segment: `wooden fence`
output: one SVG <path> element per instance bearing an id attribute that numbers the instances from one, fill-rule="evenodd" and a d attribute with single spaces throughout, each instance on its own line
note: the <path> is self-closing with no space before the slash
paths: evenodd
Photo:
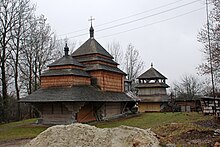
<path id="1" fill-rule="evenodd" d="M 216 117 L 220 118 L 220 98 L 206 97 L 202 97 L 201 100 L 201 104 L 203 113 L 206 115 L 211 114 L 216 115 Z"/>

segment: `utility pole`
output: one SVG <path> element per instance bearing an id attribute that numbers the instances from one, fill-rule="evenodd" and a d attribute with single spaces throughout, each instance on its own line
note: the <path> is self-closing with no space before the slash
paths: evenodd
<path id="1" fill-rule="evenodd" d="M 211 78 L 212 86 L 212 90 L 214 101 L 214 113 L 216 116 L 216 109 L 215 94 L 215 89 L 214 78 L 213 71 L 212 56 L 211 46 L 210 35 L 209 20 L 208 4 L 208 0 L 206 0 L 206 10 L 207 24 L 207 30 L 208 44 L 209 51 L 210 63 L 210 68 Z"/>

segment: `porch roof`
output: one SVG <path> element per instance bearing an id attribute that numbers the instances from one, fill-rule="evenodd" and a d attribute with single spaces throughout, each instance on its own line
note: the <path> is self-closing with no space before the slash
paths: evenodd
<path id="1" fill-rule="evenodd" d="M 137 101 L 135 98 L 130 96 L 123 92 L 116 92 L 102 91 L 97 88 L 94 87 L 89 85 L 80 85 L 82 86 L 64 87 L 55 87 L 51 88 L 43 89 L 42 88 L 34 92 L 30 95 L 20 100 L 19 102 L 33 103 L 40 102 L 97 102 L 126 102 L 133 101 L 133 102 Z"/>

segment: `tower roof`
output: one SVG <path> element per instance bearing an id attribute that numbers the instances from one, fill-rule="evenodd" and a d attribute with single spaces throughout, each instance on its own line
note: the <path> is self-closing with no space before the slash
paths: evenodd
<path id="1" fill-rule="evenodd" d="M 72 56 L 79 56 L 93 54 L 98 54 L 103 55 L 105 56 L 113 59 L 113 58 L 99 43 L 93 38 L 89 38 L 85 43 L 80 46 L 77 50 L 73 52 Z"/>
<path id="2" fill-rule="evenodd" d="M 51 70 L 47 70 L 42 73 L 41 77 L 45 77 L 46 75 L 46 77 L 51 76 L 61 76 L 62 74 L 62 76 L 66 75 L 64 76 L 68 75 L 70 76 L 72 75 L 84 77 L 90 77 L 90 76 L 86 71 L 79 69 L 49 69 Z"/>
<path id="3" fill-rule="evenodd" d="M 72 65 L 74 66 L 85 67 L 84 65 L 80 63 L 75 59 L 71 56 L 68 55 L 69 49 L 67 45 L 67 44 L 66 42 L 64 49 L 64 56 L 54 62 L 49 65 L 48 66 L 48 67 L 61 66 Z"/>
<path id="4" fill-rule="evenodd" d="M 98 54 L 103 55 L 112 59 L 113 59 L 113 57 L 94 39 L 94 29 L 92 25 L 92 20 L 94 20 L 94 18 L 90 17 L 92 18 L 88 20 L 91 21 L 91 26 L 89 30 L 90 34 L 90 38 L 75 51 L 73 52 L 72 56 L 79 56 L 93 54 Z"/>
<path id="5" fill-rule="evenodd" d="M 154 68 L 153 69 L 153 65 L 150 66 L 152 67 L 138 77 L 137 79 L 167 79 L 167 78 Z"/>
<path id="6" fill-rule="evenodd" d="M 71 56 L 67 55 L 68 56 L 63 56 L 63 57 L 57 60 L 49 65 L 48 66 L 48 67 L 61 66 L 70 65 L 82 67 L 86 67 L 84 65 L 80 63 L 75 59 Z"/>
<path id="7" fill-rule="evenodd" d="M 107 63 L 109 63 L 115 65 L 120 65 L 118 63 L 113 60 L 108 58 L 104 58 L 99 56 L 89 56 L 85 58 L 77 57 L 79 58 L 76 58 L 78 62 L 82 63 L 87 62 L 97 61 L 101 61 Z"/>
<path id="8" fill-rule="evenodd" d="M 107 71 L 118 73 L 125 75 L 127 74 L 123 72 L 123 71 L 116 67 L 106 65 L 100 64 L 93 64 L 91 65 L 86 67 L 85 70 L 88 71 L 102 70 Z"/>
<path id="9" fill-rule="evenodd" d="M 90 38 L 75 51 L 73 52 L 72 56 L 75 57 L 77 61 L 85 65 L 86 66 L 85 70 L 88 71 L 94 71 L 99 70 L 112 72 L 120 74 L 126 75 L 126 74 L 116 66 L 119 64 L 114 61 L 113 60 L 113 56 L 108 53 L 94 38 L 93 35 L 91 37 L 91 31 L 93 31 L 92 25 L 91 23 L 90 34 Z"/>

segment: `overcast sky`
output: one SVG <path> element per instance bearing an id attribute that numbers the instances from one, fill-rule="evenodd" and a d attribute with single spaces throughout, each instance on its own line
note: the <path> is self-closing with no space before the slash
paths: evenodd
<path id="1" fill-rule="evenodd" d="M 64 38 L 66 37 L 77 42 L 77 46 L 81 43 L 85 42 L 89 37 L 88 30 L 90 26 L 88 19 L 92 16 L 96 19 L 93 21 L 95 32 L 95 39 L 106 49 L 108 42 L 119 41 L 124 51 L 129 43 L 132 43 L 139 52 L 145 64 L 145 71 L 150 68 L 151 61 L 153 63 L 155 68 L 158 70 L 168 78 L 168 84 L 172 84 L 174 81 L 178 81 L 183 74 L 196 74 L 197 72 L 196 67 L 202 62 L 203 58 L 202 51 L 201 53 L 202 45 L 197 40 L 197 36 L 202 27 L 205 23 L 206 18 L 205 7 L 205 0 L 125 0 L 45 0 L 32 0 L 34 4 L 37 4 L 37 14 L 44 14 L 52 28 L 55 31 L 59 38 Z M 85 33 L 86 35 L 78 36 Z"/>

